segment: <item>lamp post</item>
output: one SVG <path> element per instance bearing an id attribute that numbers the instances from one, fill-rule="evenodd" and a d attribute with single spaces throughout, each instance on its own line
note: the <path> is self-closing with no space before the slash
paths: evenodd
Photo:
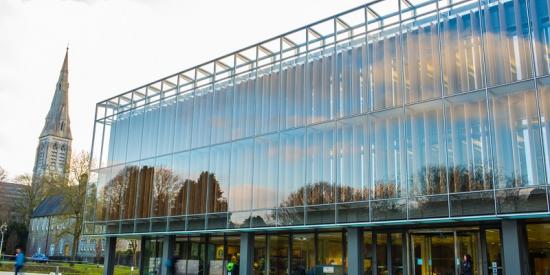
<path id="1" fill-rule="evenodd" d="M 4 234 L 7 230 L 7 225 L 8 224 L 4 223 L 0 226 L 1 239 L 0 244 L 0 260 L 2 260 L 2 251 L 4 238 Z"/>

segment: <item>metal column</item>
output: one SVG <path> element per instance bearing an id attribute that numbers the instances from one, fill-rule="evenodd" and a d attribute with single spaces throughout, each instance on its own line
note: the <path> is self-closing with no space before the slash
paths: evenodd
<path id="1" fill-rule="evenodd" d="M 168 268 L 175 264 L 173 261 L 173 257 L 175 245 L 175 237 L 174 235 L 170 235 L 168 236 L 164 236 L 163 239 L 163 246 L 161 266 L 161 275 L 171 275 L 172 273 L 172 268 Z"/>
<path id="2" fill-rule="evenodd" d="M 242 275 L 252 275 L 253 254 L 254 242 L 254 233 L 242 233 L 240 237 L 240 251 L 239 274 Z"/>
<path id="3" fill-rule="evenodd" d="M 364 257 L 363 240 L 363 230 L 360 228 L 349 228 L 347 231 L 347 246 L 348 268 L 348 274 L 364 274 L 364 268 L 363 261 Z"/>
<path id="4" fill-rule="evenodd" d="M 521 225 L 519 225 L 517 220 L 502 220 L 502 237 L 504 257 L 504 264 L 505 274 L 510 275 L 519 275 L 526 274 L 524 270 L 524 266 L 522 262 L 522 248 L 523 248 L 521 236 Z"/>
<path id="5" fill-rule="evenodd" d="M 115 258 L 116 248 L 116 244 L 117 238 L 115 237 L 106 237 L 105 241 L 104 256 L 104 266 L 103 275 L 110 275 L 114 274 Z"/>

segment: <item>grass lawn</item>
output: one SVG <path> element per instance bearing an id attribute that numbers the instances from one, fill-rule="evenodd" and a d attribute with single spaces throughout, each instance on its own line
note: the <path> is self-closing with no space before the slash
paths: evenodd
<path id="1" fill-rule="evenodd" d="M 55 272 L 57 266 L 59 266 L 59 271 L 63 274 L 79 274 L 102 275 L 103 273 L 103 266 L 98 266 L 94 264 L 75 264 L 71 266 L 67 263 L 31 263 L 27 262 L 22 270 L 25 272 L 46 273 Z M 135 275 L 140 274 L 136 268 L 131 274 L 130 267 L 116 265 L 114 274 L 119 275 L 128 275 L 132 274 Z M 0 271 L 13 271 L 14 266 L 13 262 L 0 262 Z"/>

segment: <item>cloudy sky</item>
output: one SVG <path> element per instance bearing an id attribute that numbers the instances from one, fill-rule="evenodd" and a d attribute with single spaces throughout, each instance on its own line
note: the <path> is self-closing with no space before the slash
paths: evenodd
<path id="1" fill-rule="evenodd" d="M 249 45 L 359 5 L 365 1 L 353 0 L 279 0 L 275 1 L 247 0 L 216 1 L 210 0 L 183 1 L 107 0 L 1 0 L 0 5 L 0 165 L 8 171 L 10 177 L 32 171 L 37 143 L 53 94 L 67 43 L 69 43 L 70 116 L 73 135 L 73 151 L 89 150 L 91 145 L 94 108 L 96 102 Z"/>

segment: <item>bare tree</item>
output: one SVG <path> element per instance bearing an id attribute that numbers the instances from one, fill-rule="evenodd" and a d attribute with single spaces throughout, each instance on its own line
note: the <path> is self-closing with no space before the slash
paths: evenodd
<path id="1" fill-rule="evenodd" d="M 16 212 L 23 218 L 23 222 L 28 228 L 30 220 L 34 211 L 39 204 L 46 198 L 48 192 L 45 187 L 48 185 L 42 184 L 33 184 L 33 177 L 29 174 L 23 174 L 15 177 L 15 182 L 24 186 L 22 190 L 23 195 L 21 200 L 15 200 L 13 206 Z"/>
<path id="2" fill-rule="evenodd" d="M 66 214 L 62 217 L 67 220 L 68 226 L 58 232 L 55 237 L 58 239 L 66 235 L 69 235 L 73 237 L 72 249 L 71 254 L 71 258 L 74 262 L 77 252 L 77 248 L 82 232 L 83 223 L 84 201 L 89 172 L 90 162 L 89 153 L 84 151 L 72 156 L 68 175 L 64 178 L 61 178 L 50 183 L 51 186 L 48 194 L 55 195 L 59 195 L 63 196 L 64 208 Z"/>
<path id="3" fill-rule="evenodd" d="M 139 250 L 140 242 L 139 240 L 135 239 L 130 239 L 129 242 L 129 246 L 128 244 L 129 249 L 132 254 L 132 266 L 136 267 L 137 265 L 137 251 Z"/>
<path id="4" fill-rule="evenodd" d="M 0 165 L 0 182 L 3 181 L 5 181 L 6 180 L 8 175 L 6 170 L 2 167 Z"/>

